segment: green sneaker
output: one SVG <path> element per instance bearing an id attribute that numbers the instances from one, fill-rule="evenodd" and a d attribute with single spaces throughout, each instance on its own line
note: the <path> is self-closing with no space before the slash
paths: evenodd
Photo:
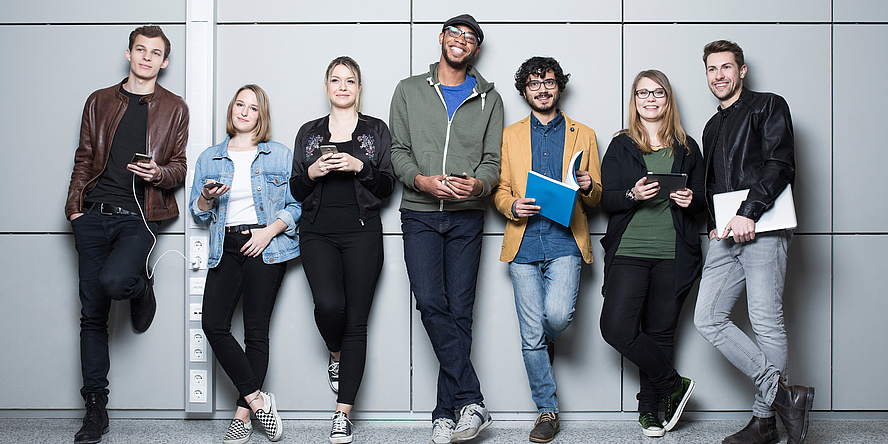
<path id="1" fill-rule="evenodd" d="M 646 412 L 644 413 L 640 413 L 638 422 L 642 425 L 644 435 L 650 437 L 661 437 L 665 435 L 665 431 L 662 424 L 654 413 Z"/>
<path id="2" fill-rule="evenodd" d="M 690 379 L 681 377 L 681 388 L 664 399 L 665 409 L 665 431 L 670 431 L 675 427 L 691 395 L 695 386 L 695 382 Z"/>

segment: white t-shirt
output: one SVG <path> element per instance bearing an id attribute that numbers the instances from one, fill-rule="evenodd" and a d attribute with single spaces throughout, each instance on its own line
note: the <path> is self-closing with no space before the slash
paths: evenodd
<path id="1" fill-rule="evenodd" d="M 249 151 L 228 151 L 228 155 L 234 163 L 234 171 L 232 183 L 229 193 L 228 212 L 226 222 L 226 226 L 257 224 L 258 222 L 252 194 L 251 176 L 250 171 L 252 163 L 256 156 L 258 150 L 253 150 Z"/>

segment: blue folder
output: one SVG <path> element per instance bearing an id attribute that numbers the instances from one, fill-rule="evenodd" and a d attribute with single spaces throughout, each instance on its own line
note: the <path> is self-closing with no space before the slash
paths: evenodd
<path id="1" fill-rule="evenodd" d="M 575 205 L 577 200 L 579 187 L 576 183 L 576 171 L 579 167 L 582 152 L 577 152 L 571 160 L 571 167 L 567 184 L 555 180 L 533 171 L 528 171 L 527 184 L 524 197 L 535 199 L 535 204 L 540 206 L 540 215 L 548 218 L 564 226 L 569 227 Z"/>

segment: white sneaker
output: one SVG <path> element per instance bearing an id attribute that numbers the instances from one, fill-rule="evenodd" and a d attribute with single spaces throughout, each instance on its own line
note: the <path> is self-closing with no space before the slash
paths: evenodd
<path id="1" fill-rule="evenodd" d="M 431 440 L 431 444 L 447 444 L 451 443 L 451 438 L 455 424 L 453 420 L 446 418 L 439 418 L 434 420 L 433 427 L 433 431 Z"/>
<path id="2" fill-rule="evenodd" d="M 460 411 L 460 417 L 456 427 L 452 433 L 451 442 L 455 443 L 467 441 L 474 439 L 478 434 L 492 422 L 491 418 L 486 407 L 474 403 L 464 406 Z"/>

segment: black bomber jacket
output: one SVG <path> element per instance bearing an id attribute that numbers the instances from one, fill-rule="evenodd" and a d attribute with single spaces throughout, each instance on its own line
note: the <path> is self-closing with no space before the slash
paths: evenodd
<path id="1" fill-rule="evenodd" d="M 757 222 L 762 214 L 772 206 L 776 198 L 788 184 L 793 184 L 795 177 L 794 146 L 793 128 L 788 104 L 781 96 L 771 93 L 760 93 L 743 88 L 739 98 L 730 106 L 725 109 L 719 108 L 717 112 L 706 124 L 702 138 L 706 163 L 706 193 L 709 211 L 708 226 L 709 231 L 715 228 L 712 194 L 716 192 L 750 189 L 749 194 L 736 213 Z M 718 152 L 724 155 L 725 171 L 714 171 L 712 156 Z M 715 150 L 722 145 L 724 150 Z"/>
<path id="2" fill-rule="evenodd" d="M 391 161 L 391 136 L 386 123 L 377 118 L 359 113 L 357 125 L 353 133 L 356 148 L 355 157 L 364 163 L 363 169 L 355 175 L 355 188 L 361 223 L 379 214 L 381 202 L 393 192 L 395 177 Z M 312 180 L 309 176 L 307 170 L 322 154 L 319 147 L 329 142 L 331 135 L 329 131 L 329 115 L 309 122 L 301 127 L 297 134 L 294 147 L 293 168 L 290 183 L 291 193 L 297 201 L 301 202 L 303 211 L 302 218 L 314 222 L 320 203 L 323 180 Z"/>

